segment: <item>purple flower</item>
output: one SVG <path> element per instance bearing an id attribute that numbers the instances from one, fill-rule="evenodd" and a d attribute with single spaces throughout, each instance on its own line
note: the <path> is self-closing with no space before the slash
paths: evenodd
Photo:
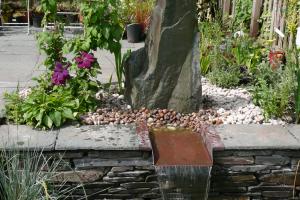
<path id="1" fill-rule="evenodd" d="M 69 72 L 67 68 L 69 67 L 69 64 L 66 64 L 65 68 L 62 63 L 58 62 L 56 62 L 55 68 L 53 73 L 52 76 L 52 83 L 55 85 L 63 85 L 67 82 L 65 81 L 70 78 Z"/>
<path id="2" fill-rule="evenodd" d="M 95 57 L 91 54 L 86 52 L 81 52 L 81 55 L 75 58 L 75 62 L 76 62 L 79 68 L 86 69 L 90 69 L 95 61 Z"/>

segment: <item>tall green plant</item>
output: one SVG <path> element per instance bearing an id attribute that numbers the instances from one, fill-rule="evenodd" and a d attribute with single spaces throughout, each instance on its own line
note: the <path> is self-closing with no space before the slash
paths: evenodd
<path id="1" fill-rule="evenodd" d="M 299 98 L 300 92 L 300 80 L 299 76 L 300 76 L 299 56 L 299 52 L 296 45 L 296 35 L 297 31 L 298 23 L 300 19 L 300 4 L 298 0 L 289 0 L 287 6 L 288 4 L 287 11 L 287 24 L 288 32 L 293 39 L 292 42 L 292 52 L 294 56 L 295 71 L 297 78 L 297 89 L 295 93 L 295 105 L 296 117 L 296 121 L 299 122 L 300 120 L 300 96 Z"/>
<path id="2" fill-rule="evenodd" d="M 75 188 L 81 187 L 80 185 L 73 188 L 72 189 L 65 186 L 67 189 L 60 190 L 56 190 L 50 183 L 57 174 L 58 167 L 63 163 L 61 159 L 54 161 L 50 162 L 50 158 L 46 158 L 41 152 L 31 152 L 27 151 L 23 152 L 15 151 L 9 151 L 1 150 L 0 155 L 0 200 L 52 200 L 65 199 L 72 194 Z M 64 185 L 63 181 L 61 184 Z"/>
<path id="3" fill-rule="evenodd" d="M 109 51 L 114 54 L 116 64 L 115 69 L 119 85 L 119 90 L 121 90 L 123 76 L 121 64 L 122 63 L 121 44 L 121 40 L 123 35 L 124 29 L 120 19 L 120 2 L 117 0 L 96 0 L 92 1 L 86 0 L 81 3 L 80 10 L 83 17 L 84 30 L 84 34 L 81 36 L 68 41 L 64 48 L 65 52 L 71 52 L 76 54 L 81 51 L 85 51 L 89 52 L 90 50 L 105 49 Z"/>

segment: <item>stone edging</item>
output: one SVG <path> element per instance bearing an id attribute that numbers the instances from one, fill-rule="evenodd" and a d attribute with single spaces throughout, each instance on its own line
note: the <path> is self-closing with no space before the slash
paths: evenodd
<path id="1" fill-rule="evenodd" d="M 42 149 L 46 151 L 51 151 L 56 150 L 61 151 L 84 150 L 133 150 L 152 151 L 151 144 L 148 135 L 148 131 L 145 124 L 141 123 L 139 125 L 117 126 L 87 126 L 75 127 L 71 126 L 62 128 L 58 130 L 48 131 L 41 131 L 35 130 L 27 126 L 5 125 L 0 125 L 0 148 L 13 149 Z M 255 125 L 223 125 L 210 128 L 210 133 L 206 133 L 205 137 L 208 143 L 214 151 L 227 150 L 283 149 L 288 149 L 295 150 L 300 149 L 300 125 L 294 125 L 285 127 L 281 126 Z"/>

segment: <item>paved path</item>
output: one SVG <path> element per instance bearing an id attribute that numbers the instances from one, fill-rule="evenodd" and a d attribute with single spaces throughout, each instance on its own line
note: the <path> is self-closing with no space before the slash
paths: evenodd
<path id="1" fill-rule="evenodd" d="M 23 33 L 16 33 L 9 35 L 0 35 L 0 110 L 3 105 L 3 101 L 2 96 L 5 91 L 11 91 L 15 89 L 18 84 L 20 88 L 26 87 L 33 84 L 32 80 L 31 82 L 32 77 L 36 76 L 43 72 L 44 68 L 39 65 L 43 62 L 44 56 L 40 55 L 39 53 L 34 35 L 27 35 Z M 100 82 L 107 82 L 112 74 L 114 74 L 114 59 L 113 55 L 106 51 L 97 51 L 95 54 L 102 68 L 102 73 L 99 77 Z M 123 51 L 125 52 L 129 49 L 135 50 L 142 47 L 144 45 L 143 43 L 133 44 L 127 43 L 127 41 L 122 41 Z"/>

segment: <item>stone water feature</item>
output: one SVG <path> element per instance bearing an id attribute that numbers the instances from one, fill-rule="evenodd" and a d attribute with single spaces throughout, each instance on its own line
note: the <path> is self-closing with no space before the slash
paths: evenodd
<path id="1" fill-rule="evenodd" d="M 189 130 L 181 130 L 171 131 L 166 129 L 162 130 L 152 130 L 151 138 L 155 161 L 154 162 L 163 199 L 168 200 L 205 200 L 208 198 L 210 178 L 210 174 L 212 167 L 212 156 L 200 134 L 193 133 Z"/>
<path id="2" fill-rule="evenodd" d="M 201 79 L 199 67 L 199 38 L 197 22 L 196 4 L 197 0 L 158 0 L 153 11 L 150 28 L 148 32 L 144 48 L 132 53 L 131 57 L 127 62 L 125 67 L 126 73 L 125 95 L 134 108 L 146 107 L 149 108 L 166 108 L 173 109 L 180 112 L 191 112 L 198 111 L 201 104 L 201 95 L 202 91 L 201 84 Z"/>
<path id="3" fill-rule="evenodd" d="M 125 95 L 134 108 L 146 107 L 151 109 L 158 108 L 162 108 L 173 109 L 180 112 L 197 112 L 201 104 L 201 95 L 202 91 L 201 82 L 201 77 L 199 67 L 199 35 L 198 33 L 196 5 L 197 0 L 157 0 L 152 16 L 150 28 L 148 32 L 144 48 L 132 53 L 131 57 L 127 62 L 125 66 L 126 76 L 125 90 Z M 200 135 L 195 134 L 185 130 L 180 130 L 179 133 L 175 132 L 155 131 L 152 137 L 155 158 L 155 164 L 162 193 L 163 199 L 206 200 L 208 195 L 209 183 L 212 160 Z"/>

